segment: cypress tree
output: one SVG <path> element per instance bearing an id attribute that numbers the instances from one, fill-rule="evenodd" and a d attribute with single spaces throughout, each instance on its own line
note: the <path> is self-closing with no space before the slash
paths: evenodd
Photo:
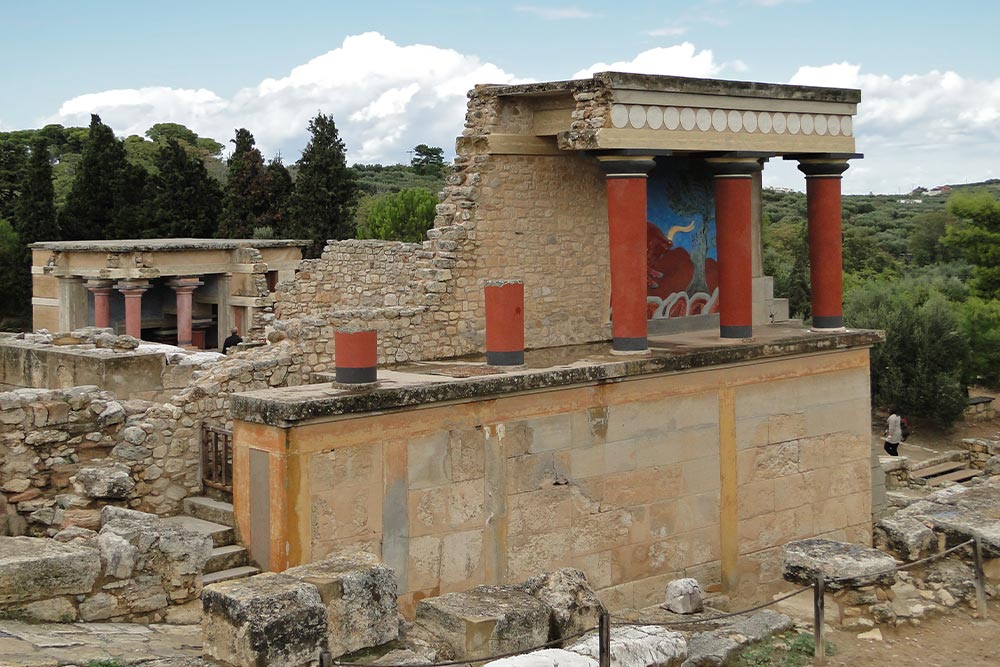
<path id="1" fill-rule="evenodd" d="M 21 240 L 25 245 L 39 241 L 52 241 L 59 240 L 59 234 L 56 222 L 56 211 L 54 201 L 53 173 L 47 141 L 39 136 L 32 144 L 21 185 L 21 189 L 15 209 L 15 228 Z"/>
<path id="2" fill-rule="evenodd" d="M 298 172 L 294 193 L 290 202 L 291 232 L 295 238 L 312 240 L 312 245 L 306 249 L 307 256 L 318 257 L 328 239 L 346 239 L 355 237 L 355 224 L 353 212 L 358 200 L 359 190 L 354 172 L 346 165 L 346 147 L 340 138 L 333 119 L 320 112 L 309 124 L 308 128 L 312 136 L 297 164 Z"/>
<path id="3" fill-rule="evenodd" d="M 251 238 L 255 227 L 260 226 L 259 219 L 269 208 L 265 183 L 265 168 L 261 153 L 256 147 L 253 135 L 244 128 L 236 130 L 236 138 L 230 141 L 236 146 L 227 162 L 228 172 L 224 193 L 222 214 L 217 235 L 222 238 Z"/>
<path id="4" fill-rule="evenodd" d="M 222 207 L 222 191 L 216 181 L 210 177 L 203 163 L 196 157 L 192 157 L 179 142 L 171 138 L 161 145 L 154 160 L 158 174 L 151 178 L 146 206 L 147 235 L 153 237 L 177 238 L 182 237 L 209 238 L 215 235 Z"/>

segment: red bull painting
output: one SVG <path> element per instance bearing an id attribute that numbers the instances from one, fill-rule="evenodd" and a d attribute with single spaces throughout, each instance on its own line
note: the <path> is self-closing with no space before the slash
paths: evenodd
<path id="1" fill-rule="evenodd" d="M 662 319 L 703 315 L 718 312 L 718 280 L 715 220 L 714 193 L 711 172 L 697 163 L 675 158 L 658 158 L 656 168 L 649 174 L 647 186 L 647 310 L 649 319 Z"/>

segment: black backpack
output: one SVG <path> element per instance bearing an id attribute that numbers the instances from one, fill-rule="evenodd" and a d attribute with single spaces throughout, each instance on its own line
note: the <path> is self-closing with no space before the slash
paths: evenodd
<path id="1" fill-rule="evenodd" d="M 901 437 L 902 441 L 906 441 L 910 433 L 910 427 L 906 418 L 901 416 L 900 421 Z"/>

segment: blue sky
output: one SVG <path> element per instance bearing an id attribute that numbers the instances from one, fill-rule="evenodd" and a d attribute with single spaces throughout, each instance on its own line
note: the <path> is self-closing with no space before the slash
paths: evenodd
<path id="1" fill-rule="evenodd" d="M 868 156 L 845 176 L 846 192 L 886 192 L 1000 176 L 995 155 L 1000 154 L 1000 54 L 995 31 L 1000 22 L 1000 4 L 967 0 L 948 3 L 840 0 L 705 0 L 616 3 L 600 2 L 463 3 L 459 2 L 188 2 L 4 0 L 0 5 L 5 37 L 0 43 L 0 130 L 36 127 L 48 122 L 83 125 L 95 111 L 121 135 L 141 133 L 156 121 L 180 122 L 225 143 L 239 126 L 252 130 L 264 152 L 294 162 L 306 141 L 305 122 L 319 110 L 333 114 L 353 160 L 389 163 L 409 160 L 406 151 L 419 142 L 450 149 L 462 127 L 464 93 L 473 83 L 563 79 L 602 69 L 862 88 L 863 101 L 856 124 L 858 148 Z M 765 172 L 766 184 L 801 188 L 801 176 L 788 165 L 771 164 Z"/>

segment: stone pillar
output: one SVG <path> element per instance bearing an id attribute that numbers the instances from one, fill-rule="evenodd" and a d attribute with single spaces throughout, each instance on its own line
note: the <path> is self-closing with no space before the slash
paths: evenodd
<path id="1" fill-rule="evenodd" d="M 655 165 L 651 156 L 598 156 L 606 175 L 609 231 L 612 327 L 613 337 L 612 353 L 642 353 L 648 351 L 647 310 L 647 268 L 646 261 L 647 239 L 647 174 Z"/>
<path id="2" fill-rule="evenodd" d="M 486 356 L 487 364 L 495 366 L 515 366 L 524 364 L 524 282 L 512 280 L 486 281 L 485 290 L 486 332 Z"/>
<path id="3" fill-rule="evenodd" d="M 61 331 L 68 332 L 88 325 L 87 293 L 83 278 L 74 276 L 58 277 L 59 325 Z"/>
<path id="4" fill-rule="evenodd" d="M 709 158 L 708 162 L 715 172 L 716 243 L 718 252 L 720 331 L 721 338 L 737 339 L 750 338 L 752 334 L 752 291 L 753 279 L 752 256 L 752 210 L 753 174 L 762 168 L 756 158 Z"/>
<path id="5" fill-rule="evenodd" d="M 141 338 L 141 298 L 143 294 L 149 287 L 148 281 L 142 280 L 137 281 L 127 280 L 118 283 L 116 287 L 121 292 L 125 299 L 125 310 L 126 334 L 137 338 Z"/>
<path id="6" fill-rule="evenodd" d="M 192 347 L 192 311 L 193 291 L 203 284 L 199 279 L 187 277 L 180 277 L 168 283 L 176 292 L 177 345 L 181 347 Z"/>
<path id="7" fill-rule="evenodd" d="M 106 328 L 110 327 L 110 296 L 113 291 L 113 283 L 109 280 L 87 280 L 87 289 L 93 295 L 94 305 L 94 326 L 102 328 Z"/>
<path id="8" fill-rule="evenodd" d="M 847 160 L 802 159 L 798 167 L 806 176 L 811 289 L 812 295 L 812 320 L 814 329 L 837 329 L 843 327 L 842 295 L 842 233 L 841 184 L 843 172 L 848 168 Z"/>
<path id="9" fill-rule="evenodd" d="M 230 329 L 235 326 L 232 308 L 230 304 L 231 274 L 220 274 L 216 282 L 217 298 L 217 347 L 221 349 L 225 337 L 229 335 Z"/>

